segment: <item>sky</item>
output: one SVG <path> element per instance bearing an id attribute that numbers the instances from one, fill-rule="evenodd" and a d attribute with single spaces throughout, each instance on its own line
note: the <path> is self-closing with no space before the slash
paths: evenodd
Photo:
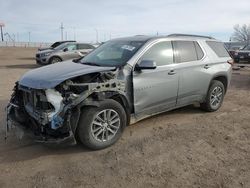
<path id="1" fill-rule="evenodd" d="M 237 24 L 250 24 L 250 0 L 149 0 L 72 0 L 68 1 L 58 0 L 43 0 L 39 1 L 29 0 L 0 0 L 0 21 L 6 25 L 3 29 L 4 34 L 8 32 L 10 36 L 17 41 L 46 42 L 52 42 L 61 40 L 61 23 L 63 23 L 63 39 L 71 40 L 75 39 L 78 41 L 87 42 L 106 41 L 110 39 L 115 38 L 136 35 L 165 35 L 173 33 L 181 33 L 207 35 L 212 36 L 223 41 L 228 41 L 233 32 L 233 26 Z M 6 34 L 4 39 L 8 39 Z"/>

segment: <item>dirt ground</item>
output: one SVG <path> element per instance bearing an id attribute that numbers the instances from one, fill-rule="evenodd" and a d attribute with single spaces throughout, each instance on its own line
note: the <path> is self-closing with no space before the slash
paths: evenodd
<path id="1" fill-rule="evenodd" d="M 165 113 L 142 121 L 126 128 L 121 139 L 113 146 L 101 151 L 90 151 L 80 145 L 69 147 L 49 148 L 43 145 L 38 144 L 27 138 L 20 140 L 11 134 L 5 143 L 4 138 L 5 114 L 4 109 L 9 99 L 15 81 L 19 79 L 22 74 L 31 69 L 36 67 L 34 57 L 36 49 L 32 48 L 0 48 L 0 157 L 0 187 L 112 187 L 202 187 L 216 187 L 221 188 L 230 187 L 234 188 L 239 187 L 250 188 L 250 69 L 244 68 L 234 72 L 231 86 L 228 91 L 221 109 L 213 113 L 205 113 L 196 107 L 191 106 Z"/>

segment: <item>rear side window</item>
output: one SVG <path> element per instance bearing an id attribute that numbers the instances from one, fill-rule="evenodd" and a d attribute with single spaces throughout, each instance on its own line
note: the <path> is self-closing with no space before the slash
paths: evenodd
<path id="1" fill-rule="evenodd" d="M 230 56 L 225 48 L 224 43 L 215 41 L 206 41 L 206 42 L 209 46 L 216 54 L 218 57 L 230 57 Z"/>
<path id="2" fill-rule="evenodd" d="M 184 62 L 195 61 L 202 59 L 202 58 L 204 55 L 204 54 L 198 43 L 193 41 L 174 41 L 175 42 L 173 42 L 176 55 L 175 53 L 175 61 L 178 63 Z"/>
<path id="3" fill-rule="evenodd" d="M 197 42 L 194 42 L 197 54 L 197 59 L 199 60 L 203 58 L 204 54 L 200 46 Z"/>
<path id="4" fill-rule="evenodd" d="M 156 62 L 157 66 L 167 65 L 173 63 L 173 52 L 172 45 L 171 41 L 163 41 L 165 42 L 160 42 L 154 45 L 143 55 L 141 60 L 152 60 Z"/>
<path id="5" fill-rule="evenodd" d="M 78 49 L 93 49 L 95 48 L 91 45 L 87 44 L 78 44 Z"/>

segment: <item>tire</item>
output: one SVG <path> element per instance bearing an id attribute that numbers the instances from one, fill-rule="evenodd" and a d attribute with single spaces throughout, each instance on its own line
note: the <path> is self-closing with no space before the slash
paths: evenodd
<path id="1" fill-rule="evenodd" d="M 218 110 L 221 106 L 222 105 L 225 93 L 225 88 L 222 82 L 221 82 L 217 80 L 213 80 L 210 85 L 206 98 L 206 102 L 202 103 L 201 104 L 201 109 L 206 110 L 204 111 L 212 112 Z"/>
<path id="2" fill-rule="evenodd" d="M 76 135 L 81 143 L 85 146 L 91 149 L 96 150 L 103 149 L 112 145 L 118 141 L 121 136 L 124 129 L 127 124 L 127 120 L 125 111 L 121 104 L 114 100 L 110 99 L 105 100 L 100 102 L 100 107 L 86 107 L 82 112 L 79 122 L 77 130 Z M 105 120 L 105 116 L 106 118 L 106 123 Z M 106 117 L 105 115 L 106 112 Z"/>
<path id="3" fill-rule="evenodd" d="M 58 57 L 51 57 L 51 59 L 49 61 L 50 65 L 51 64 L 57 63 L 62 61 L 62 59 Z"/>

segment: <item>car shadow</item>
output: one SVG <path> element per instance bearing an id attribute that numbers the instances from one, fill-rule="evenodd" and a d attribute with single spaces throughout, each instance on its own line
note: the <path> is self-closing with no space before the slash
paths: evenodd
<path id="1" fill-rule="evenodd" d="M 36 68 L 41 67 L 41 65 L 33 64 L 18 64 L 14 65 L 7 65 L 3 66 L 6 68 L 15 69 L 32 69 Z"/>
<path id="2" fill-rule="evenodd" d="M 242 74 L 242 72 L 239 72 L 235 71 L 234 73 L 233 71 L 232 77 L 231 84 L 230 82 L 230 87 L 231 87 L 244 90 L 250 90 L 250 75 L 246 74 Z"/>
<path id="3" fill-rule="evenodd" d="M 182 115 L 186 114 L 184 115 L 193 114 L 203 114 L 206 112 L 201 109 L 199 104 L 193 104 L 191 105 L 190 105 L 182 107 L 168 111 L 160 113 L 156 115 L 148 117 L 138 122 L 138 123 L 143 124 L 143 122 L 151 119 L 154 120 L 152 119 L 157 119 L 164 116 L 170 116 L 172 117 L 174 115 Z"/>
<path id="4" fill-rule="evenodd" d="M 21 57 L 16 59 L 20 60 L 35 60 L 35 58 L 33 57 Z"/>
<path id="5" fill-rule="evenodd" d="M 88 149 L 80 144 L 77 144 L 73 146 L 71 145 L 65 146 L 61 145 L 49 146 L 34 142 L 31 138 L 26 137 L 22 140 L 20 140 L 13 134 L 8 135 L 8 137 L 6 141 L 4 139 L 4 134 L 3 130 L 1 130 L 0 137 L 0 157 L 3 163 L 9 163 L 28 160 L 38 158 L 42 156 L 59 155 L 63 155 L 82 153 L 84 156 L 84 153 L 90 153 L 95 151 L 93 151 Z M 185 107 L 167 112 L 151 117 L 155 118 L 172 114 L 183 114 L 200 113 L 204 113 L 203 111 L 198 108 L 192 105 Z M 148 118 L 141 121 L 140 121 L 143 125 L 143 121 L 147 121 L 151 118 Z M 5 122 L 1 121 L 3 122 L 0 122 L 2 128 Z"/>
<path id="6" fill-rule="evenodd" d="M 92 152 L 92 151 L 86 148 L 79 144 L 78 144 L 71 146 L 70 145 L 66 146 L 49 146 L 34 142 L 31 138 L 24 138 L 24 140 L 19 140 L 13 134 L 9 135 L 8 136 L 7 140 L 4 139 L 4 133 L 1 133 L 0 150 L 0 157 L 2 162 L 5 163 L 10 163 L 14 162 L 25 161 L 38 158 L 43 156 L 60 155 L 64 155 L 76 153 L 81 153 Z M 12 138 L 8 137 L 12 136 Z"/>
<path id="7" fill-rule="evenodd" d="M 7 134 L 7 139 L 5 139 L 6 134 L 5 130 L 6 124 L 6 113 L 5 108 L 8 102 L 7 98 L 6 100 L 0 100 L 0 110 L 1 108 L 0 117 L 0 161 L 4 163 L 9 163 L 21 161 L 24 161 L 36 158 L 43 156 L 66 154 L 74 153 L 91 152 L 90 150 L 78 144 L 73 146 L 71 145 L 57 145 L 53 146 L 45 145 L 35 142 L 33 139 L 26 135 L 24 135 L 22 139 L 19 139 L 15 133 L 15 129 L 10 129 L 10 130 Z"/>

